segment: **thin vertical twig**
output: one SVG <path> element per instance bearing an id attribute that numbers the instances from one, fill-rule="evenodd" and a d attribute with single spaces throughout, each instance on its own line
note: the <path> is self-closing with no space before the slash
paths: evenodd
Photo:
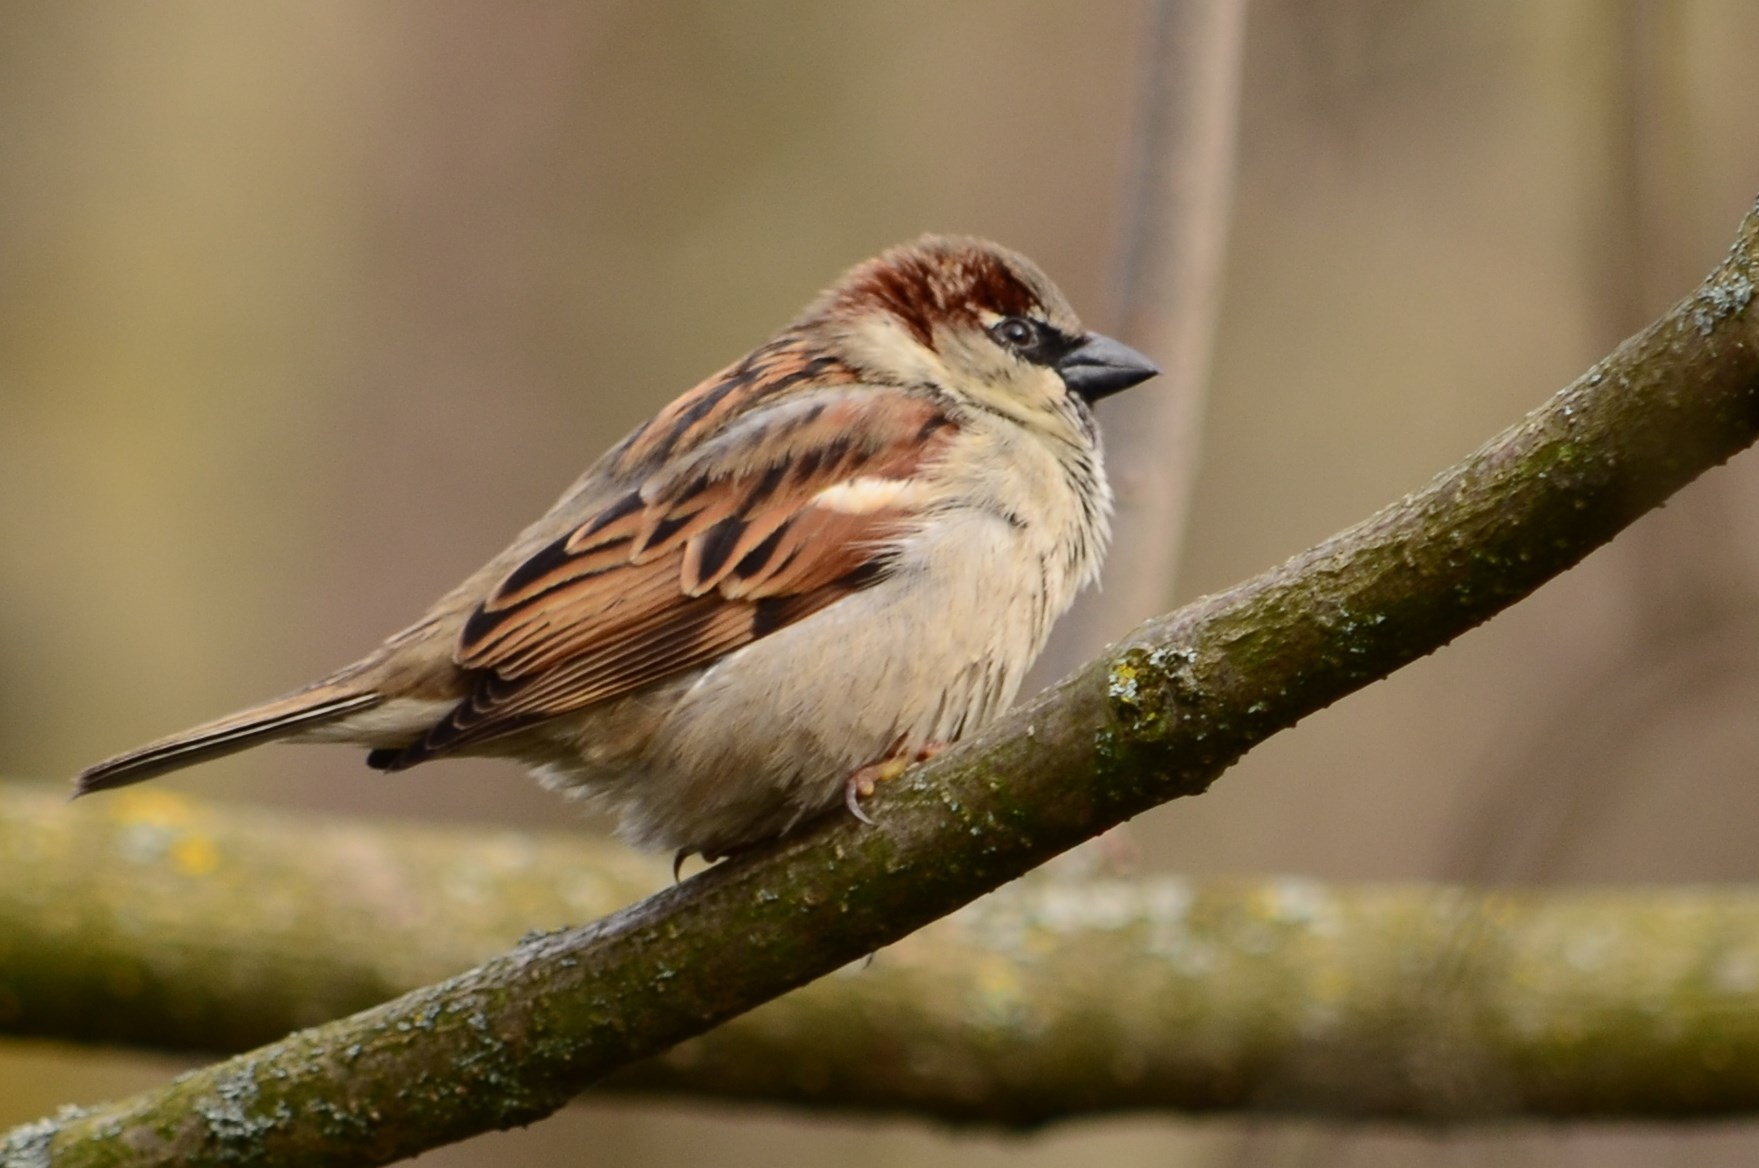
<path id="1" fill-rule="evenodd" d="M 1156 0 L 1152 3 L 1118 267 L 1117 332 L 1161 363 L 1164 378 L 1149 391 L 1114 400 L 1101 407 L 1109 473 L 1118 497 L 1114 539 L 1101 594 L 1088 593 L 1058 628 L 1040 668 L 1041 681 L 1062 675 L 1152 612 L 1165 608 L 1175 576 L 1198 455 L 1198 440 L 1220 298 L 1233 183 L 1246 0 Z"/>
<path id="2" fill-rule="evenodd" d="M 1555 880 L 1564 876 L 1599 821 L 1615 810 L 1637 776 L 1622 760 L 1679 711 L 1703 704 L 1744 675 L 1740 656 L 1726 650 L 1754 627 L 1759 597 L 1737 554 L 1737 520 L 1728 482 L 1712 480 L 1632 532 L 1621 555 L 1625 623 L 1511 729 L 1482 769 L 1488 777 L 1481 805 L 1464 823 L 1440 869 L 1445 877 L 1478 881 Z M 1678 226 L 1685 218 L 1681 192 L 1692 171 L 1682 132 L 1691 114 L 1681 77 L 1682 31 L 1677 11 L 1658 0 L 1624 0 L 1602 13 L 1613 29 L 1614 59 L 1610 72 L 1602 235 L 1610 242 L 1594 255 L 1589 303 L 1604 344 L 1633 333 L 1670 295 L 1689 266 L 1689 250 Z"/>

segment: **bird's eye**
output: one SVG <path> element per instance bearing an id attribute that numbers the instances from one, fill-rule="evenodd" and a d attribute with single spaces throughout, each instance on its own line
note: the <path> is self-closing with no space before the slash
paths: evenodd
<path id="1" fill-rule="evenodd" d="M 1041 330 L 1036 322 L 1022 317 L 1005 317 L 990 327 L 990 335 L 999 343 L 1006 347 L 1023 352 L 1034 349 L 1042 338 Z"/>

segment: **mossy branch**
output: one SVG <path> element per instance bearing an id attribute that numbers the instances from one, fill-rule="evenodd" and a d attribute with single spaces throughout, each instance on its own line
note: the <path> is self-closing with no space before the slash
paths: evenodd
<path id="1" fill-rule="evenodd" d="M 775 847 L 726 863 L 596 923 L 539 937 L 462 975 L 354 1016 L 293 1035 L 130 1100 L 37 1125 L 23 1136 L 58 1165 L 379 1164 L 482 1131 L 531 1122 L 554 1111 L 588 1085 L 890 943 L 1080 842 L 1162 801 L 1201 792 L 1247 749 L 1312 712 L 1450 641 L 1569 567 L 1679 487 L 1751 443 L 1759 429 L 1759 316 L 1753 309 L 1759 211 L 1749 214 L 1728 257 L 1693 295 L 1522 421 L 1422 490 L 1261 577 L 1147 624 L 1107 654 L 983 733 L 891 784 L 872 804 L 878 827 L 831 815 Z"/>
<path id="2" fill-rule="evenodd" d="M 1129 1110 L 1224 1111 L 1435 1121 L 1722 1116 L 1759 1111 L 1759 891 L 1692 889 L 1525 894 L 1411 887 L 1338 887 L 1291 879 L 1218 881 L 1077 879 L 1040 870 L 833 977 L 822 979 L 606 1080 L 601 1089 L 939 1118 L 948 1122 L 1016 1126 Z M 665 867 L 587 840 L 441 828 L 376 827 L 214 807 L 160 791 L 125 792 L 94 817 L 72 817 L 54 796 L 0 790 L 0 1030 L 21 1035 L 211 1053 L 244 1048 L 425 984 L 505 948 L 528 929 L 601 914 L 670 879 Z"/>

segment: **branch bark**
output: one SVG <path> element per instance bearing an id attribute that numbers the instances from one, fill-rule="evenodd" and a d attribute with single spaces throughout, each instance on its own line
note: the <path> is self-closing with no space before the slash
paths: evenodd
<path id="1" fill-rule="evenodd" d="M 1420 491 L 1258 578 L 1145 625 L 1114 649 L 986 731 L 888 785 L 872 806 L 878 827 L 832 815 L 770 849 L 725 863 L 597 923 L 541 936 L 460 976 L 343 1020 L 307 1030 L 126 1101 L 36 1124 L 8 1138 L 17 1156 L 52 1156 L 58 1168 L 94 1164 L 379 1164 L 482 1131 L 536 1121 L 596 1081 L 888 944 L 1081 841 L 1165 800 L 1201 792 L 1247 749 L 1302 717 L 1437 648 L 1558 575 L 1679 487 L 1753 442 L 1759 430 L 1759 314 L 1751 308 L 1759 258 L 1759 209 L 1754 209 L 1724 261 L 1695 293 L 1532 414 Z"/>
<path id="2" fill-rule="evenodd" d="M 903 940 L 845 976 L 827 977 L 605 1081 L 606 1090 L 917 1116 L 1012 1127 L 1131 1110 L 1222 1111 L 1406 1120 L 1726 1116 L 1759 1110 L 1759 890 L 1610 890 L 1561 894 L 1484 893 L 1455 888 L 1329 887 L 1308 881 L 1075 880 L 1039 872 Z M 7 1033 L 211 1053 L 271 1041 L 290 1027 L 373 1005 L 505 948 L 525 930 L 604 912 L 669 878 L 664 867 L 590 841 L 436 828 L 379 828 L 217 808 L 165 793 L 124 793 L 99 823 L 71 824 L 61 799 L 0 789 L 0 990 Z"/>

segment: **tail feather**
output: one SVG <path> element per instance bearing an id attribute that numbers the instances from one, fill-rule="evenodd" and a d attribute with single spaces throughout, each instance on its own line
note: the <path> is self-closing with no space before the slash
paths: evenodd
<path id="1" fill-rule="evenodd" d="M 76 777 L 74 797 L 141 782 L 178 769 L 226 755 L 376 706 L 384 699 L 377 692 L 320 687 L 245 710 L 146 745 L 89 767 Z"/>

